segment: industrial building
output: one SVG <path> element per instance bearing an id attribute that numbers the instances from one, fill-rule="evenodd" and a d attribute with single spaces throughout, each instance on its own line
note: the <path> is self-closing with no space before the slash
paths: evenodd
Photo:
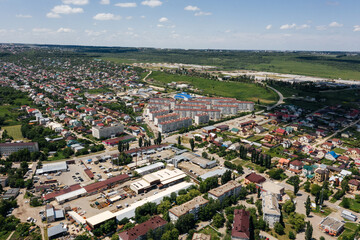
<path id="1" fill-rule="evenodd" d="M 124 127 L 122 124 L 118 123 L 111 126 L 107 126 L 103 127 L 104 126 L 98 126 L 92 127 L 92 136 L 98 139 L 107 138 L 113 137 L 124 132 Z"/>
<path id="2" fill-rule="evenodd" d="M 55 209 L 52 205 L 48 204 L 47 206 L 46 204 L 46 219 L 48 223 L 61 220 L 65 218 L 64 213 L 65 212 L 61 209 Z"/>
<path id="3" fill-rule="evenodd" d="M 213 198 L 214 200 L 218 200 L 221 202 L 227 197 L 239 195 L 242 185 L 236 181 L 232 180 L 225 184 L 216 188 L 210 190 L 208 193 L 209 198 Z"/>
<path id="4" fill-rule="evenodd" d="M 339 235 L 344 228 L 344 223 L 334 218 L 330 217 L 326 217 L 320 222 L 319 226 L 320 230 L 327 233 L 332 236 L 336 236 Z"/>
<path id="5" fill-rule="evenodd" d="M 124 143 L 126 143 L 136 140 L 136 137 L 132 135 L 126 135 L 126 136 L 115 138 L 108 139 L 103 141 L 102 142 L 108 146 L 114 146 L 119 144 L 119 142 Z"/>
<path id="6" fill-rule="evenodd" d="M 0 143 L 0 154 L 4 156 L 8 156 L 9 155 L 20 150 L 27 149 L 31 152 L 35 152 L 39 151 L 38 143 L 36 142 L 24 142 L 22 143 Z"/>
<path id="7" fill-rule="evenodd" d="M 178 169 L 171 170 L 169 169 L 164 169 L 144 176 L 138 181 L 131 184 L 130 185 L 130 189 L 131 189 L 138 194 L 142 193 L 149 190 L 153 188 L 162 188 L 170 186 L 178 183 L 183 181 L 186 176 L 186 174 L 182 171 Z"/>
<path id="8" fill-rule="evenodd" d="M 19 195 L 20 189 L 21 188 L 11 188 L 9 189 L 3 194 L 2 199 L 4 200 L 8 200 L 13 198 L 14 199 Z"/>
<path id="9" fill-rule="evenodd" d="M 49 173 L 53 173 L 61 171 L 63 172 L 68 170 L 68 167 L 66 162 L 64 160 L 63 162 L 59 162 L 55 163 L 44 164 L 42 168 L 37 170 L 36 173 L 36 174 L 40 175 L 41 174 Z"/>
<path id="10" fill-rule="evenodd" d="M 343 210 L 341 214 L 342 217 L 348 220 L 356 222 L 357 220 L 357 216 L 351 212 L 347 210 Z"/>
<path id="11" fill-rule="evenodd" d="M 158 216 L 153 216 L 153 217 L 146 221 L 137 225 L 134 227 L 123 232 L 119 233 L 119 240 L 135 240 L 146 239 L 147 234 L 150 230 L 155 231 L 159 229 L 164 227 L 167 223 L 168 222 Z"/>
<path id="12" fill-rule="evenodd" d="M 198 196 L 193 199 L 178 206 L 172 207 L 174 208 L 169 209 L 169 215 L 170 219 L 172 222 L 176 222 L 179 218 L 187 214 L 193 214 L 196 220 L 198 219 L 198 213 L 202 207 L 204 207 L 209 201 L 205 199 L 201 196 Z"/>
<path id="13" fill-rule="evenodd" d="M 109 220 L 114 219 L 115 219 L 115 214 L 110 211 L 105 211 L 96 215 L 86 219 L 87 224 L 88 224 L 91 229 L 95 229 L 96 227 Z"/>
<path id="14" fill-rule="evenodd" d="M 80 189 L 75 190 L 68 193 L 63 194 L 59 196 L 55 197 L 55 199 L 59 204 L 63 204 L 64 203 L 78 198 L 86 195 L 87 193 L 87 192 L 84 188 L 80 188 Z"/>
<path id="15" fill-rule="evenodd" d="M 216 160 L 210 160 L 202 157 L 193 153 L 187 152 L 185 152 L 181 154 L 176 156 L 169 160 L 176 168 L 180 162 L 183 161 L 188 161 L 201 167 L 201 168 L 208 169 L 215 167 L 217 164 Z"/>
<path id="16" fill-rule="evenodd" d="M 153 164 L 140 168 L 136 169 L 135 172 L 136 172 L 140 175 L 143 176 L 145 175 L 159 170 L 165 168 L 165 164 L 161 162 L 156 162 L 158 163 Z"/>
<path id="17" fill-rule="evenodd" d="M 229 170 L 230 169 L 225 168 L 221 168 L 219 169 L 215 169 L 217 170 L 210 171 L 200 176 L 200 177 L 202 180 L 206 180 L 207 178 L 214 177 L 218 177 L 222 176 L 225 172 Z"/>
<path id="18" fill-rule="evenodd" d="M 60 224 L 53 227 L 48 228 L 47 231 L 48 239 L 54 239 L 67 235 L 67 228 L 62 224 Z"/>

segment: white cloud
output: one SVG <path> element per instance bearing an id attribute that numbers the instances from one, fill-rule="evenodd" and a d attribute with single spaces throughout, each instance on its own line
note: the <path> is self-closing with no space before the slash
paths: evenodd
<path id="1" fill-rule="evenodd" d="M 63 0 L 61 1 L 65 4 L 82 5 L 85 5 L 89 3 L 89 0 Z"/>
<path id="2" fill-rule="evenodd" d="M 327 26 L 323 25 L 318 25 L 320 26 L 316 26 L 316 29 L 319 31 L 323 31 L 327 29 Z"/>
<path id="3" fill-rule="evenodd" d="M 120 20 L 121 18 L 121 16 L 112 14 L 113 13 L 99 13 L 93 17 L 93 19 L 101 21 L 114 20 Z"/>
<path id="4" fill-rule="evenodd" d="M 163 17 L 159 19 L 159 22 L 167 22 L 168 20 L 168 18 L 164 17 Z"/>
<path id="5" fill-rule="evenodd" d="M 189 5 L 185 7 L 184 10 L 189 11 L 200 11 L 200 8 L 196 7 L 198 6 L 193 6 Z"/>
<path id="6" fill-rule="evenodd" d="M 17 14 L 16 17 L 19 18 L 32 18 L 32 16 L 30 15 Z"/>
<path id="7" fill-rule="evenodd" d="M 331 22 L 329 25 L 329 27 L 341 27 L 344 25 L 337 22 L 333 21 L 335 22 Z"/>
<path id="8" fill-rule="evenodd" d="M 157 7 L 162 5 L 162 2 L 159 0 L 144 0 L 146 1 L 142 1 L 141 4 L 146 6 L 153 7 Z"/>
<path id="9" fill-rule="evenodd" d="M 210 12 L 203 12 L 202 11 L 195 13 L 194 16 L 208 16 L 213 14 Z"/>
<path id="10" fill-rule="evenodd" d="M 115 6 L 125 8 L 137 7 L 137 4 L 134 2 L 129 2 L 125 3 L 119 3 L 115 4 Z"/>
<path id="11" fill-rule="evenodd" d="M 86 30 L 85 29 L 85 33 L 89 36 L 99 36 L 105 34 L 107 31 L 106 30 L 100 31 Z"/>
<path id="12" fill-rule="evenodd" d="M 110 0 L 101 0 L 100 3 L 100 4 L 105 5 L 109 5 L 110 4 Z"/>
<path id="13" fill-rule="evenodd" d="M 306 24 L 302 24 L 304 25 L 297 26 L 296 29 L 305 29 L 310 28 L 310 25 Z"/>
<path id="14" fill-rule="evenodd" d="M 45 15 L 49 18 L 60 18 L 60 15 L 56 13 L 52 12 L 50 12 Z"/>
<path id="15" fill-rule="evenodd" d="M 127 15 L 126 20 L 130 20 L 134 18 L 132 16 L 128 16 Z"/>
<path id="16" fill-rule="evenodd" d="M 266 26 L 266 30 L 270 30 L 272 27 L 272 25 L 270 24 Z"/>
<path id="17" fill-rule="evenodd" d="M 285 24 L 280 27 L 281 31 L 282 30 L 292 29 L 296 27 L 296 25 L 294 22 L 293 24 L 289 25 L 291 24 Z"/>
<path id="18" fill-rule="evenodd" d="M 60 16 L 60 14 L 71 14 L 82 13 L 84 12 L 82 8 L 73 8 L 68 5 L 57 5 L 46 15 L 49 18 L 59 18 Z"/>
<path id="19" fill-rule="evenodd" d="M 165 26 L 162 24 L 157 24 L 157 27 L 161 28 Z"/>
<path id="20" fill-rule="evenodd" d="M 353 31 L 355 32 L 359 32 L 360 30 L 360 25 L 355 25 Z"/>
<path id="21" fill-rule="evenodd" d="M 74 32 L 74 30 L 69 28 L 64 28 L 62 27 L 58 29 L 57 32 L 60 33 L 69 33 Z"/>
<path id="22" fill-rule="evenodd" d="M 44 33 L 51 32 L 51 29 L 45 28 L 34 28 L 31 30 L 35 33 Z"/>

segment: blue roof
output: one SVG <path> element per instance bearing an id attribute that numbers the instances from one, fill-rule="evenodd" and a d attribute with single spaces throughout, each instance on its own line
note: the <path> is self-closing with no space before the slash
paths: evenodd
<path id="1" fill-rule="evenodd" d="M 193 97 L 185 92 L 181 92 L 183 93 L 179 93 L 174 96 L 175 99 L 192 99 Z"/>
<path id="2" fill-rule="evenodd" d="M 341 155 L 337 155 L 334 151 L 330 151 L 330 152 L 327 153 L 331 155 L 335 158 L 335 159 L 339 157 Z"/>

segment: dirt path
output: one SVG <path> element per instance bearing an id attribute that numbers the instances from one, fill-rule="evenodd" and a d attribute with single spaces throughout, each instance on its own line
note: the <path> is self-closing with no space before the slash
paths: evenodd
<path id="1" fill-rule="evenodd" d="M 15 231 L 13 231 L 9 236 L 7 239 L 8 240 L 10 240 Z"/>

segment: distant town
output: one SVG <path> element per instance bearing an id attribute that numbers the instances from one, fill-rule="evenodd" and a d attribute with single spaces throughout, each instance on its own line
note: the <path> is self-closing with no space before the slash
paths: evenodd
<path id="1" fill-rule="evenodd" d="M 81 54 L 65 48 L 6 44 L 0 44 L 0 127 L 0 155 L 0 189 L 1 239 L 56 239 L 167 240 L 184 239 L 191 240 L 319 239 L 359 239 L 360 187 L 360 90 L 354 82 L 284 78 L 267 76 L 262 78 L 219 71 L 208 66 L 179 64 L 119 63 Z M 247 93 L 230 95 L 216 84 L 234 84 Z M 204 90 L 195 85 L 196 78 L 211 81 L 212 87 Z M 257 95 L 257 91 L 268 94 L 267 98 Z M 180 76 L 183 81 L 171 80 Z"/>

